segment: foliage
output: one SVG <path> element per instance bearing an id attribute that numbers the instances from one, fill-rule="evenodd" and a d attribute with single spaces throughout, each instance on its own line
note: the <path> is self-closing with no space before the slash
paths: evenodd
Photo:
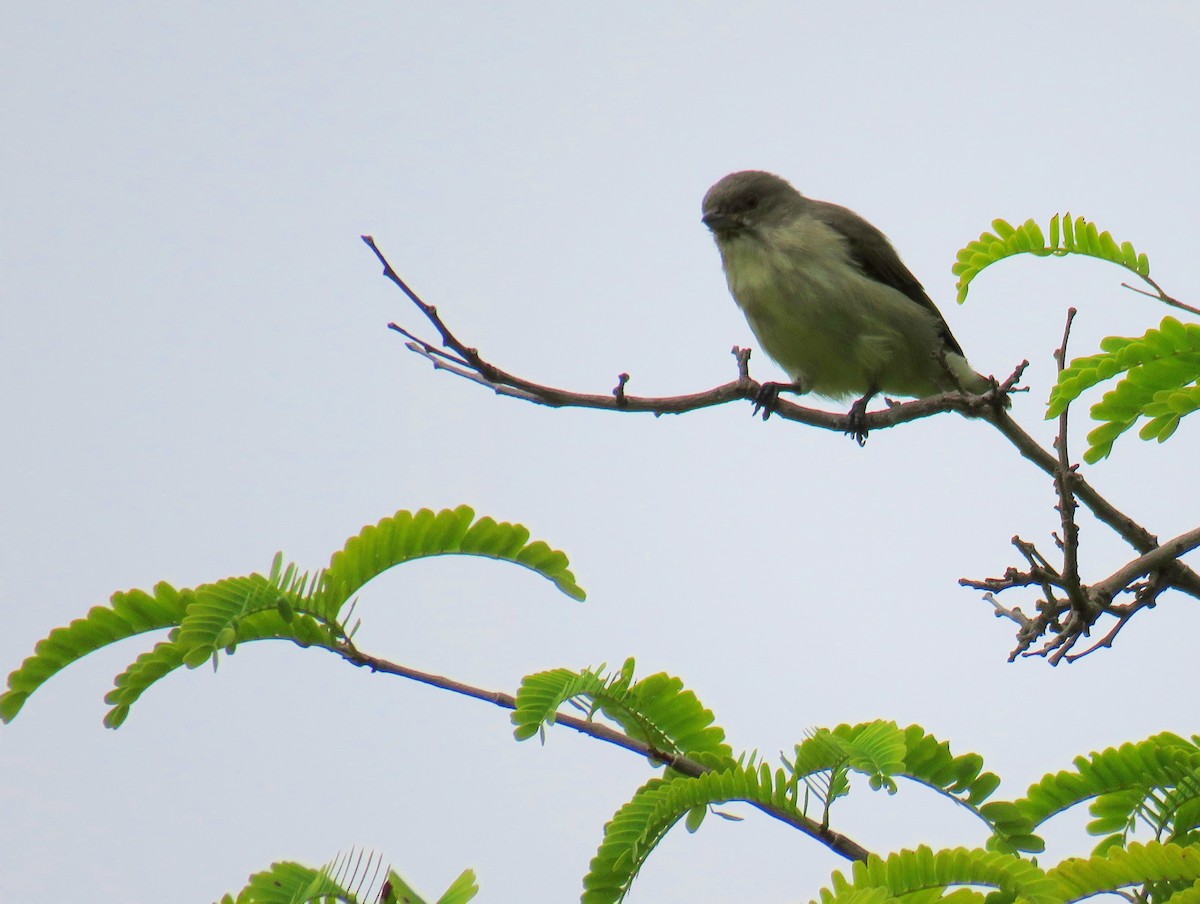
<path id="1" fill-rule="evenodd" d="M 796 778 L 801 779 L 823 808 L 825 821 L 833 801 L 849 793 L 849 773 L 856 772 L 868 777 L 870 788 L 894 794 L 898 789 L 896 778 L 905 778 L 944 795 L 979 818 L 993 834 L 988 845 L 1003 852 L 1040 852 L 1045 843 L 1033 833 L 1034 823 L 1006 802 L 986 802 L 1001 783 L 997 775 L 983 771 L 983 759 L 977 754 L 952 755 L 948 742 L 941 742 L 916 724 L 900 730 L 894 722 L 877 721 L 853 726 L 842 724 L 831 730 L 819 729 L 795 748 L 795 758 L 786 765 Z"/>
<path id="2" fill-rule="evenodd" d="M 675 823 L 689 813 L 716 803 L 739 801 L 759 803 L 793 814 L 799 814 L 794 785 L 780 768 L 773 772 L 764 763 L 756 767 L 735 765 L 695 777 L 674 775 L 649 780 L 614 816 L 605 828 L 603 840 L 584 880 L 584 893 L 581 900 L 587 904 L 601 904 L 623 900 L 647 856 Z"/>
<path id="3" fill-rule="evenodd" d="M 586 597 L 569 570 L 566 556 L 541 541 L 529 542 L 530 532 L 522 525 L 497 522 L 489 517 L 476 519 L 472 508 L 461 506 L 452 510 L 401 511 L 352 535 L 327 568 L 312 575 L 283 562 L 282 552 L 276 555 L 269 573 L 232 577 L 190 589 L 176 589 L 163 581 L 149 593 L 137 590 L 114 594 L 108 607 L 93 607 L 86 616 L 53 631 L 35 646 L 35 653 L 8 677 L 8 691 L 0 696 L 0 721 L 12 721 L 32 693 L 54 674 L 93 651 L 139 634 L 167 629 L 167 638 L 136 659 L 115 681 L 115 688 L 104 698 L 111 706 L 104 723 L 116 729 L 126 719 L 130 706 L 152 685 L 181 666 L 193 668 L 211 660 L 215 669 L 221 651 L 231 655 L 240 643 L 267 639 L 288 640 L 302 647 L 334 648 L 351 641 L 355 627 L 348 625 L 353 597 L 368 581 L 396 565 L 431 556 L 453 554 L 484 556 L 521 565 L 542 575 L 576 601 Z"/>
<path id="4" fill-rule="evenodd" d="M 1092 418 L 1102 424 L 1088 434 L 1089 447 L 1083 458 L 1091 464 L 1108 456 L 1116 439 L 1143 417 L 1149 419 L 1139 432 L 1141 439 L 1163 442 L 1175 432 L 1182 418 L 1200 407 L 1200 324 L 1185 324 L 1168 315 L 1159 326 L 1136 338 L 1108 337 L 1102 341 L 1100 354 L 1075 359 L 1061 374 L 1051 394 L 1047 417 L 1057 417 L 1087 389 L 1122 374 L 1123 378 L 1090 409 Z"/>
<path id="5" fill-rule="evenodd" d="M 849 879 L 840 872 L 834 872 L 831 887 L 821 891 L 817 900 L 821 904 L 844 904 L 848 901 L 862 900 L 861 893 L 871 891 L 884 893 L 876 900 L 886 900 L 903 896 L 908 900 L 945 900 L 942 893 L 958 887 L 953 900 L 985 902 L 984 896 L 969 887 L 993 888 L 1002 893 L 998 900 L 1024 899 L 1032 904 L 1055 904 L 1061 900 L 1053 883 L 1035 863 L 1015 856 L 996 852 L 961 848 L 935 851 L 923 846 L 913 850 L 898 851 L 885 858 L 874 856 L 854 864 Z"/>
<path id="6" fill-rule="evenodd" d="M 696 755 L 707 754 L 730 761 L 733 752 L 724 742 L 724 730 L 714 726 L 713 713 L 702 706 L 692 692 L 684 690 L 680 679 L 659 672 L 632 684 L 634 662 L 633 658 L 626 660 L 621 670 L 604 679 L 594 670 L 573 671 L 557 669 L 524 677 L 516 697 L 516 707 L 512 716 L 515 737 L 520 741 L 531 737 L 554 723 L 557 710 L 565 703 L 585 699 L 590 701 L 589 716 L 599 712 L 612 719 L 631 737 L 646 743 L 654 750 L 668 754 Z"/>
<path id="7" fill-rule="evenodd" d="M 1100 232 L 1095 225 L 1081 216 L 1073 217 L 1068 212 L 1064 217 L 1056 214 L 1049 220 L 1049 241 L 1033 218 L 1016 227 L 1002 219 L 993 220 L 993 232 L 985 232 L 958 252 L 952 271 L 957 277 L 957 299 L 961 304 L 966 298 L 970 284 L 981 271 L 1003 259 L 1025 253 L 1043 257 L 1073 254 L 1089 256 L 1115 263 L 1142 277 L 1149 277 L 1150 265 L 1147 256 L 1136 251 L 1130 242 L 1117 243 L 1108 231 Z"/>
<path id="8" fill-rule="evenodd" d="M 1126 844 L 1139 823 L 1158 839 L 1188 844 L 1200 839 L 1200 737 L 1189 741 L 1170 733 L 1161 733 L 1139 743 L 1129 743 L 1075 759 L 1072 769 L 1049 774 L 1029 788 L 1025 796 L 1013 803 L 1033 828 L 1071 807 L 1090 801 L 1089 811 L 1096 819 L 1087 826 L 1090 834 L 1103 837 L 1095 852 Z"/>
<path id="9" fill-rule="evenodd" d="M 1139 432 L 1141 439 L 1163 442 L 1175 432 L 1182 418 L 1200 408 L 1200 323 L 1183 323 L 1170 315 L 1140 337 L 1108 337 L 1101 342 L 1101 353 L 1075 359 L 1061 372 L 1049 400 L 1046 418 L 1056 418 L 1087 389 L 1120 376 L 1120 381 L 1090 408 L 1091 417 L 1101 424 L 1087 435 L 1089 446 L 1083 458 L 1091 464 L 1109 456 L 1116 439 L 1143 418 L 1148 419 Z M 965 301 L 970 283 L 984 268 L 1014 255 L 1026 253 L 1044 257 L 1077 254 L 1101 259 L 1121 266 L 1154 288 L 1157 299 L 1187 310 L 1193 310 L 1164 295 L 1150 277 L 1150 264 L 1146 254 L 1137 252 L 1129 241 L 1118 244 L 1108 231 L 1101 232 L 1082 217 L 1054 215 L 1049 224 L 1049 240 L 1034 219 L 1016 227 L 1001 219 L 993 220 L 993 228 L 960 250 L 952 270 L 957 275 L 958 302 Z"/>
<path id="10" fill-rule="evenodd" d="M 990 888 L 995 901 L 1063 902 L 1102 892 L 1130 889 L 1155 901 L 1200 902 L 1200 739 L 1163 734 L 1075 759 L 1072 769 L 1048 774 L 1015 801 L 991 800 L 1001 781 L 975 753 L 958 754 L 923 728 L 883 720 L 811 730 L 774 769 L 752 752 L 734 753 L 713 715 L 678 678 L 659 672 L 636 681 L 633 658 L 614 671 L 556 668 L 526 676 L 512 701 L 514 736 L 521 741 L 546 732 L 568 703 L 586 714 L 571 725 L 582 730 L 604 719 L 647 752 L 651 766 L 672 765 L 644 783 L 610 820 L 584 880 L 584 902 L 622 901 L 651 851 L 681 819 L 694 832 L 715 806 L 741 802 L 823 839 L 837 801 L 849 794 L 856 774 L 870 789 L 895 794 L 904 780 L 931 791 L 972 812 L 987 828 L 989 849 L 905 850 L 856 862 L 848 877 L 836 872 L 819 902 L 874 904 L 904 897 L 906 904 L 932 904 L 933 900 L 984 901 L 980 888 Z M 117 727 L 141 692 L 181 665 L 195 667 L 252 640 L 281 639 L 355 656 L 348 612 L 353 594 L 388 567 L 423 556 L 453 553 L 485 555 L 531 567 L 576 600 L 583 597 L 562 554 L 530 541 L 527 529 L 480 517 L 463 507 L 452 511 L 400 512 L 352 536 L 323 572 L 304 573 L 277 555 L 270 571 L 180 590 L 162 582 L 149 592 L 129 591 L 48 636 L 12 675 L 0 708 L 7 720 L 15 716 L 30 694 L 60 669 L 95 650 L 138 634 L 165 629 L 167 636 L 117 677 L 107 724 Z M 314 901 L 423 901 L 401 878 L 371 855 L 349 853 L 321 869 L 284 861 L 250 877 L 247 886 L 222 904 L 277 904 Z M 1093 854 L 1044 869 L 1026 856 L 1045 849 L 1036 831 L 1048 818 L 1085 802 L 1094 818 L 1087 831 L 1101 839 Z M 469 869 L 438 900 L 440 904 L 466 904 L 478 889 Z M 1150 832 L 1148 844 L 1132 839 L 1138 828 Z"/>
<path id="11" fill-rule="evenodd" d="M 1071 768 L 1047 774 L 1015 800 L 993 800 L 1001 782 L 977 753 L 957 753 L 922 727 L 881 720 L 813 729 L 772 767 L 754 751 L 735 752 L 713 714 L 679 678 L 658 671 L 636 681 L 631 657 L 618 670 L 552 668 L 525 677 L 514 698 L 449 683 L 440 685 L 511 707 L 515 739 L 543 738 L 556 722 L 640 752 L 657 772 L 644 781 L 608 822 L 583 882 L 583 901 L 594 904 L 623 901 L 654 847 L 681 821 L 694 833 L 710 813 L 740 819 L 715 807 L 742 803 L 798 829 L 855 862 L 847 874 L 837 871 L 813 904 L 976 904 L 1060 904 L 1107 892 L 1155 904 L 1200 904 L 1200 738 L 1163 734 L 1076 758 Z M 497 522 L 464 506 L 452 510 L 399 512 L 351 536 L 323 570 L 306 572 L 277 554 L 269 570 L 180 590 L 168 584 L 113 594 L 110 604 L 51 632 L 12 675 L 0 700 L 0 720 L 11 721 L 43 682 L 87 654 L 143 633 L 166 635 L 116 677 L 104 723 L 119 728 L 142 693 L 182 666 L 194 669 L 249 642 L 272 639 L 333 651 L 354 664 L 382 664 L 355 648 L 354 598 L 370 580 L 395 565 L 438 554 L 475 554 L 521 565 L 540 574 L 573 600 L 585 599 L 564 554 L 537 540 L 521 525 Z M 1050 399 L 1048 417 L 1056 417 L 1088 390 L 1109 379 L 1121 378 L 1090 411 L 1101 425 L 1089 434 L 1088 462 L 1108 456 L 1117 437 L 1146 417 L 1140 436 L 1165 441 L 1200 403 L 1200 326 L 1168 317 L 1140 338 L 1107 338 L 1098 353 L 1064 366 Z M 986 828 L 986 847 L 918 848 L 877 856 L 830 829 L 834 810 L 862 779 L 870 790 L 894 795 L 908 782 L 968 810 Z M 244 888 L 221 904 L 293 904 L 322 901 L 423 904 L 425 900 L 374 855 L 351 851 L 319 869 L 285 861 L 251 876 Z M 1083 254 L 1118 264 L 1152 285 L 1147 257 L 1080 217 L 1054 216 L 1046 235 L 1032 219 L 1017 227 L 1000 220 L 958 255 L 959 301 L 980 271 L 1009 256 Z M 1044 866 L 1034 856 L 1046 848 L 1038 832 L 1049 819 L 1083 803 L 1090 809 L 1089 834 L 1099 839 L 1091 855 Z M 479 891 L 473 871 L 466 870 L 438 900 L 438 904 L 467 904 Z M 561 711 L 568 704 L 584 715 L 570 718 Z"/>
<path id="12" fill-rule="evenodd" d="M 381 859 L 372 853 L 350 851 L 319 869 L 288 861 L 274 863 L 267 870 L 251 875 L 245 887 L 235 895 L 225 895 L 218 904 L 305 904 L 309 902 L 359 904 L 426 904 L 426 900 L 415 892 L 394 870 L 383 868 Z M 463 872 L 437 900 L 435 904 L 467 904 L 479 892 L 474 872 L 468 869 Z"/>

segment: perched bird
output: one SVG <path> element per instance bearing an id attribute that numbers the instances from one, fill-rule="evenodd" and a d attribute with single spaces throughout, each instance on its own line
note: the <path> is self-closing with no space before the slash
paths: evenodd
<path id="1" fill-rule="evenodd" d="M 839 401 L 857 397 L 850 411 L 853 436 L 862 444 L 867 433 L 861 425 L 868 401 L 878 393 L 917 397 L 958 390 L 982 394 L 995 384 L 972 369 L 939 311 L 881 231 L 845 207 L 804 197 L 784 179 L 763 171 L 746 171 L 729 174 L 711 187 L 703 199 L 702 220 L 716 238 L 729 288 L 764 351 L 795 381 L 791 386 L 768 384 L 760 401 L 768 415 L 780 388 L 812 393 Z"/>

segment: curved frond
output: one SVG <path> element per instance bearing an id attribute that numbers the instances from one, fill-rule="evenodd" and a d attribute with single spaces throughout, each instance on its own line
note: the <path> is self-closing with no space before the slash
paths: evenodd
<path id="1" fill-rule="evenodd" d="M 869 777 L 869 783 L 873 790 L 885 789 L 893 795 L 898 789 L 892 776 L 904 772 L 907 748 L 905 734 L 899 730 L 895 722 L 878 721 L 853 727 L 842 725 L 834 729 L 832 735 L 838 739 L 847 756 L 850 768 Z"/>
<path id="2" fill-rule="evenodd" d="M 693 692 L 684 689 L 680 679 L 659 672 L 632 684 L 634 661 L 629 658 L 619 671 L 605 678 L 588 669 L 576 673 L 565 669 L 556 669 L 524 677 L 516 696 L 517 705 L 511 717 L 517 740 L 528 739 L 555 721 L 555 712 L 566 702 L 583 698 L 589 702 L 589 715 L 599 711 L 617 723 L 630 736 L 664 753 L 681 754 L 711 754 L 725 760 L 732 759 L 732 750 L 724 741 L 724 731 L 714 724 L 714 714 L 702 705 Z"/>
<path id="3" fill-rule="evenodd" d="M 183 618 L 186 607 L 186 596 L 169 584 L 162 582 L 154 587 L 152 593 L 136 590 L 114 593 L 108 607 L 94 606 L 85 617 L 72 621 L 68 626 L 55 629 L 35 646 L 35 652 L 8 676 L 8 689 L 0 698 L 0 721 L 9 722 L 15 717 L 31 694 L 54 674 L 90 653 L 108 645 L 145 632 L 178 626 Z"/>
<path id="4" fill-rule="evenodd" d="M 184 664 L 192 668 L 205 664 L 216 651 L 236 644 L 241 620 L 261 612 L 278 612 L 277 602 L 282 592 L 269 579 L 257 574 L 246 576 L 232 577 L 198 587 L 193 591 L 175 642 L 184 649 Z"/>
<path id="5" fill-rule="evenodd" d="M 1115 263 L 1140 276 L 1149 276 L 1150 266 L 1147 256 L 1137 252 L 1129 242 L 1117 243 L 1108 231 L 1101 232 L 1082 216 L 1073 217 L 1068 213 L 1064 216 L 1054 215 L 1049 224 L 1049 241 L 1036 221 L 1030 219 L 1016 227 L 1002 219 L 993 220 L 994 232 L 985 232 L 958 252 L 952 271 L 958 278 L 956 287 L 958 303 L 965 301 L 970 283 L 983 269 L 1003 259 L 1025 253 L 1043 257 L 1073 254 L 1085 255 Z"/>
<path id="6" fill-rule="evenodd" d="M 890 795 L 898 791 L 893 776 L 904 773 L 906 742 L 904 731 L 900 730 L 894 721 L 878 721 L 854 725 L 842 724 L 831 730 L 819 729 L 796 748 L 796 757 L 788 766 L 798 778 L 803 778 L 818 770 L 824 770 L 843 765 L 851 770 L 868 776 L 870 785 L 874 790 L 885 789 Z"/>
<path id="7" fill-rule="evenodd" d="M 1196 828 L 1200 794 L 1200 747 L 1172 733 L 1161 733 L 1136 744 L 1130 743 L 1074 759 L 1074 768 L 1047 775 L 1029 788 L 1025 797 L 1012 803 L 1034 828 L 1058 813 L 1083 802 L 1096 800 L 1091 813 L 1098 818 L 1087 827 L 1090 834 L 1101 835 L 1117 832 L 1120 843 L 1138 817 L 1149 819 L 1155 832 L 1166 831 L 1175 838 Z M 1106 847 L 1114 843 L 1110 840 L 1101 844 Z"/>
<path id="8" fill-rule="evenodd" d="M 106 694 L 104 700 L 111 707 L 104 717 L 104 725 L 109 728 L 118 729 L 128 717 L 130 708 L 149 687 L 184 664 L 184 648 L 176 642 L 165 641 L 155 645 L 151 650 L 139 655 L 135 661 L 116 677 L 113 689 Z"/>
<path id="9" fill-rule="evenodd" d="M 268 870 L 251 875 L 245 887 L 240 891 L 235 900 L 226 896 L 223 901 L 233 901 L 237 904 L 304 904 L 315 901 L 334 900 L 355 901 L 351 895 L 321 870 L 290 861 L 274 862 Z"/>
<path id="10" fill-rule="evenodd" d="M 476 896 L 479 890 L 479 886 L 474 871 L 467 869 L 457 878 L 435 904 L 466 904 Z"/>
<path id="11" fill-rule="evenodd" d="M 948 742 L 939 742 L 916 724 L 905 730 L 907 747 L 905 757 L 904 776 L 942 793 L 973 812 L 989 826 L 993 834 L 988 843 L 989 849 L 1004 853 L 1038 853 L 1045 849 L 1045 842 L 1033 832 L 1034 826 L 1021 812 L 1007 803 L 988 800 L 1001 783 L 999 777 L 993 773 L 983 771 L 983 758 L 974 752 L 955 756 L 951 753 Z"/>
<path id="12" fill-rule="evenodd" d="M 766 765 L 755 768 L 733 767 L 695 777 L 677 775 L 651 779 L 614 816 L 605 828 L 603 840 L 584 880 L 583 904 L 603 904 L 623 900 L 648 855 L 674 824 L 695 808 L 734 801 L 766 804 L 800 815 L 796 806 L 794 786 L 780 768 L 773 773 Z"/>
<path id="13" fill-rule="evenodd" d="M 393 870 L 384 866 L 381 856 L 373 852 L 350 850 L 319 869 L 288 861 L 274 863 L 268 870 L 252 875 L 235 899 L 229 895 L 224 896 L 220 904 L 307 904 L 311 902 L 344 902 L 348 904 L 424 904 L 425 899 L 418 894 Z M 465 904 L 475 897 L 479 889 L 473 871 L 468 869 L 461 874 L 438 900 L 436 904 Z"/>
<path id="14" fill-rule="evenodd" d="M 682 680 L 661 672 L 642 678 L 621 694 L 606 694 L 596 701 L 604 714 L 618 723 L 630 737 L 646 742 L 656 749 L 688 755 L 709 754 L 724 759 L 732 758 L 732 748 L 724 742 L 725 731 L 715 724 L 715 715 L 701 703 L 692 691 L 684 689 Z"/>
<path id="15" fill-rule="evenodd" d="M 977 805 L 983 803 L 1000 784 L 1000 778 L 993 773 L 983 771 L 983 758 L 975 753 L 953 756 L 948 742 L 940 742 L 918 725 L 910 725 L 905 731 L 904 771 L 908 777 L 963 799 L 966 804 Z"/>
<path id="16" fill-rule="evenodd" d="M 1062 373 L 1051 392 L 1047 417 L 1056 417 L 1086 390 L 1124 373 L 1124 377 L 1091 408 L 1091 417 L 1102 424 L 1088 435 L 1089 448 L 1083 456 L 1090 464 L 1108 456 L 1116 439 L 1143 417 L 1149 419 L 1139 433 L 1142 439 L 1164 441 L 1175 432 L 1181 419 L 1200 407 L 1200 324 L 1185 324 L 1168 315 L 1155 330 L 1150 328 L 1141 338 L 1110 337 L 1101 342 L 1102 354 L 1075 359 Z"/>
<path id="17" fill-rule="evenodd" d="M 121 674 L 106 699 L 113 707 L 104 720 L 111 727 L 118 727 L 128 715 L 129 708 L 152 684 L 182 665 L 192 669 L 216 658 L 220 651 L 232 653 L 240 642 L 272 638 L 289 640 L 301 646 L 331 646 L 354 634 L 337 620 L 346 601 L 366 581 L 396 564 L 425 556 L 453 553 L 477 555 L 514 562 L 545 576 L 571 598 L 585 598 L 569 569 L 566 555 L 539 541 L 531 542 L 525 527 L 476 517 L 471 509 L 463 505 L 456 510 L 401 512 L 361 531 L 333 556 L 331 568 L 310 575 L 276 555 L 269 574 L 233 577 L 181 591 L 161 582 L 149 593 L 137 590 L 114 594 L 108 607 L 93 607 L 86 616 L 51 632 L 8 678 L 8 689 L 0 698 L 0 721 L 10 721 L 39 686 L 69 664 L 105 646 L 151 630 L 171 629 L 168 639 L 142 655 Z"/>
<path id="18" fill-rule="evenodd" d="M 185 665 L 189 648 L 177 639 L 159 643 L 151 650 L 142 654 L 115 679 L 113 688 L 103 699 L 112 707 L 103 719 L 106 727 L 117 729 L 126 720 L 130 708 L 149 687 L 173 671 Z M 299 615 L 276 606 L 246 616 L 237 622 L 233 639 L 224 648 L 227 653 L 232 653 L 238 644 L 271 639 L 289 640 L 302 647 L 314 646 L 331 647 L 336 639 L 330 628 L 307 615 Z M 201 661 L 217 655 L 215 648 L 209 647 Z"/>
<path id="19" fill-rule="evenodd" d="M 514 737 L 518 740 L 525 740 L 539 733 L 543 727 L 555 724 L 557 709 L 567 701 L 582 697 L 592 699 L 603 694 L 612 680 L 607 681 L 593 670 L 585 669 L 577 673 L 564 667 L 524 676 L 516 695 L 516 706 L 510 718 L 514 726 Z M 589 714 L 595 713 L 595 707 L 590 707 Z"/>
<path id="20" fill-rule="evenodd" d="M 813 904 L 844 904 L 851 892 L 882 888 L 889 896 L 896 897 L 933 890 L 972 886 L 995 888 L 1009 899 L 1021 898 L 1034 904 L 1059 904 L 1058 887 L 1036 864 L 1013 855 L 990 851 L 962 848 L 938 851 L 922 846 L 914 850 L 899 851 L 883 859 L 873 854 L 867 861 L 854 863 L 849 880 L 840 872 L 834 872 L 831 888 L 823 889 Z M 962 892 L 955 892 L 954 898 L 958 900 Z"/>
<path id="21" fill-rule="evenodd" d="M 488 516 L 476 519 L 473 509 L 464 505 L 452 510 L 432 511 L 426 508 L 416 512 L 402 511 L 364 528 L 334 555 L 323 575 L 320 592 L 328 617 L 334 618 L 341 607 L 370 580 L 397 564 L 419 558 L 449 554 L 476 555 L 510 562 L 529 568 L 551 581 L 565 594 L 575 600 L 585 600 L 586 593 L 576 582 L 566 555 L 541 541 L 529 542 L 530 532 L 522 525 L 496 521 Z"/>
<path id="22" fill-rule="evenodd" d="M 1132 886 L 1151 884 L 1166 892 L 1187 890 L 1200 880 L 1200 847 L 1151 842 L 1146 844 L 1132 843 L 1125 847 L 1112 847 L 1102 855 L 1094 855 L 1089 858 L 1069 858 L 1048 871 L 1048 876 L 1059 886 L 1063 900 L 1072 901 Z"/>
<path id="23" fill-rule="evenodd" d="M 994 834 L 989 846 L 1000 852 L 1036 852 L 1044 849 L 1044 842 L 1032 833 L 1033 825 L 1010 804 L 985 803 L 1001 782 L 995 774 L 983 771 L 983 758 L 973 753 L 954 756 L 947 742 L 940 742 L 917 724 L 900 730 L 894 722 L 878 721 L 851 726 L 841 725 L 832 730 L 818 730 L 796 747 L 794 760 L 787 764 L 797 779 L 803 781 L 827 809 L 834 799 L 849 792 L 846 772 L 858 772 L 868 776 L 872 788 L 896 792 L 896 778 L 906 778 L 931 788 L 970 810 L 986 824 Z"/>
<path id="24" fill-rule="evenodd" d="M 830 903 L 843 904 L 888 904 L 901 901 L 897 897 L 890 895 L 885 888 L 857 888 L 847 887 L 829 898 Z M 983 894 L 975 893 L 971 900 L 963 899 L 961 904 L 986 904 Z M 945 900 L 938 894 L 937 901 Z M 905 904 L 910 904 L 909 899 L 905 898 Z M 932 904 L 932 902 L 923 902 L 923 904 Z"/>

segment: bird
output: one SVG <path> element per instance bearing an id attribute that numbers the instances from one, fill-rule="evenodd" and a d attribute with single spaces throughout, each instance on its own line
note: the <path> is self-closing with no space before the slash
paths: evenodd
<path id="1" fill-rule="evenodd" d="M 728 287 L 762 348 L 792 379 L 792 384 L 766 383 L 755 407 L 768 417 L 781 389 L 812 394 L 840 402 L 856 398 L 849 412 L 850 433 L 861 446 L 866 442 L 864 420 L 867 403 L 878 393 L 918 398 L 954 390 L 980 394 L 994 388 L 995 381 L 974 371 L 938 309 L 882 232 L 849 208 L 804 196 L 785 179 L 764 171 L 739 171 L 723 177 L 708 190 L 702 202 L 702 221 L 713 235 L 721 257 Z"/>

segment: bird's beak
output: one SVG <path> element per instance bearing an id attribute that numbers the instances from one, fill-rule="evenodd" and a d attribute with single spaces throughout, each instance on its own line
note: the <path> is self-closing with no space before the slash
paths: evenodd
<path id="1" fill-rule="evenodd" d="M 721 212 L 709 212 L 702 217 L 702 222 L 714 233 L 720 235 L 728 235 L 738 231 L 742 228 L 742 222 L 737 218 Z"/>

